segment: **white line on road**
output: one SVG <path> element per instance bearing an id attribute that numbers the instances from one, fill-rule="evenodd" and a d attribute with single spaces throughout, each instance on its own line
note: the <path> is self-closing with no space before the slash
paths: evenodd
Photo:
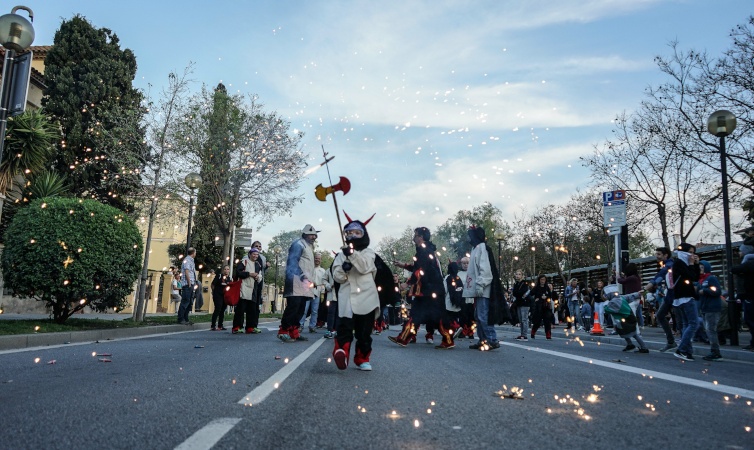
<path id="1" fill-rule="evenodd" d="M 175 450 L 209 450 L 226 434 L 238 423 L 243 419 L 240 418 L 220 418 L 212 421 L 196 432 L 185 441 L 175 448 Z"/>
<path id="2" fill-rule="evenodd" d="M 325 339 L 319 339 L 302 353 L 257 387 L 242 398 L 238 403 L 243 405 L 250 406 L 258 404 L 265 400 L 272 392 L 280 386 L 285 379 L 289 376 L 325 342 L 328 340 Z"/>
<path id="3" fill-rule="evenodd" d="M 542 353 L 608 368 L 641 375 L 692 386 L 751 399 L 754 399 L 754 391 L 727 385 L 723 385 L 665 373 L 628 366 L 560 352 L 505 342 L 500 343 L 504 345 Z"/>

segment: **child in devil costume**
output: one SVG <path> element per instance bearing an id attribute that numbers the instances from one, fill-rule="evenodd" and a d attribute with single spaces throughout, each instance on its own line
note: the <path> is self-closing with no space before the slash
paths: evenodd
<path id="1" fill-rule="evenodd" d="M 372 339 L 371 334 L 374 322 L 381 309 L 381 303 L 387 304 L 393 285 L 392 273 L 382 260 L 372 249 L 368 248 L 370 241 L 366 226 L 372 218 L 364 222 L 351 220 L 346 213 L 349 222 L 344 228 L 346 244 L 336 256 L 332 266 L 333 278 L 338 285 L 337 289 L 339 322 L 337 328 L 333 357 L 337 367 L 343 371 L 348 367 L 351 343 L 356 337 L 356 347 L 354 362 L 360 371 L 372 371 L 370 360 Z"/>

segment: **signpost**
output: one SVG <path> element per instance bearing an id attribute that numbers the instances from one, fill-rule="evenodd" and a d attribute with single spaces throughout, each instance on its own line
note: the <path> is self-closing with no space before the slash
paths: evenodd
<path id="1" fill-rule="evenodd" d="M 253 229 L 249 228 L 235 228 L 233 235 L 231 238 L 233 243 L 235 243 L 234 247 L 251 247 L 252 241 L 252 233 Z M 219 238 L 215 240 L 215 246 L 224 246 L 224 240 L 221 235 L 216 237 Z"/>
<path id="2" fill-rule="evenodd" d="M 624 190 L 617 190 L 613 191 L 603 192 L 603 224 L 609 236 L 615 236 L 615 265 L 616 275 L 619 275 L 621 270 L 620 263 L 621 249 L 620 241 L 621 227 L 626 226 L 626 196 Z"/>

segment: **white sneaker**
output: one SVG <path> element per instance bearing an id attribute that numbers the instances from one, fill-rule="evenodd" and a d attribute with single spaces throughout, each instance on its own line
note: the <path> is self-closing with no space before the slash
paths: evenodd
<path id="1" fill-rule="evenodd" d="M 426 339 L 426 343 L 429 344 L 433 344 L 434 342 L 432 337 L 427 337 Z"/>
<path id="2" fill-rule="evenodd" d="M 358 366 L 358 369 L 362 371 L 372 371 L 372 367 L 370 363 L 368 362 L 364 362 Z"/>

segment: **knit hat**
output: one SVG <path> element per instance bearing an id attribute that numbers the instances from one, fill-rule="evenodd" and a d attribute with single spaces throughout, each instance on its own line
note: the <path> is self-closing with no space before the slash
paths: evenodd
<path id="1" fill-rule="evenodd" d="M 429 242 L 431 239 L 431 234 L 429 229 L 425 227 L 419 227 L 414 229 L 414 233 L 422 237 L 422 238 L 425 242 Z"/>
<path id="2" fill-rule="evenodd" d="M 701 262 L 700 260 L 700 265 L 704 267 L 704 272 L 707 273 L 711 273 L 712 268 L 711 264 L 707 261 L 706 260 L 702 260 Z"/>

